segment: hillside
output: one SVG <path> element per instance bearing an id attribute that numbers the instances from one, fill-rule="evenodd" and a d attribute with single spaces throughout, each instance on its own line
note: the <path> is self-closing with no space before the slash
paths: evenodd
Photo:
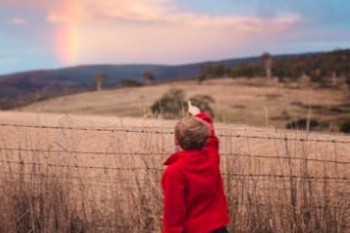
<path id="1" fill-rule="evenodd" d="M 256 57 L 254 58 L 245 58 L 231 59 L 219 61 L 211 61 L 198 63 L 173 66 L 169 65 L 91 65 L 87 65 L 51 70 L 42 70 L 17 73 L 4 75 L 0 75 L 0 88 L 11 87 L 24 91 L 40 90 L 40 89 L 51 85 L 73 87 L 90 87 L 92 78 L 99 73 L 105 73 L 108 77 L 106 82 L 106 86 L 115 85 L 120 79 L 127 78 L 132 78 L 140 81 L 144 72 L 152 72 L 159 82 L 175 79 L 192 77 L 198 74 L 201 66 L 209 64 L 222 63 L 228 66 L 232 66 L 244 62 L 249 62 L 258 60 L 260 58 Z"/>
<path id="2" fill-rule="evenodd" d="M 107 90 L 99 92 L 89 92 L 72 95 L 35 103 L 20 109 L 23 111 L 57 113 L 69 113 L 86 115 L 95 114 L 93 115 L 143 117 L 152 118 L 149 108 L 152 104 L 171 88 L 178 88 L 184 90 L 187 98 L 199 94 L 204 94 L 212 96 L 215 100 L 214 109 L 218 121 L 233 123 L 284 128 L 286 124 L 294 120 L 310 117 L 321 122 L 324 126 L 324 130 L 336 130 L 339 123 L 349 115 L 350 111 L 349 107 L 346 103 L 346 93 L 335 89 L 324 89 L 311 86 L 307 88 L 298 88 L 294 86 L 281 87 L 278 83 L 269 83 L 262 79 L 217 79 L 204 82 L 200 85 L 193 81 L 185 81 L 133 88 L 125 88 L 113 90 Z"/>
<path id="3" fill-rule="evenodd" d="M 231 67 L 241 63 L 257 61 L 260 58 L 256 57 L 254 58 L 241 58 L 218 61 L 210 61 L 193 64 L 189 64 L 173 66 L 169 65 L 87 65 L 51 70 L 44 70 L 30 71 L 4 75 L 0 75 L 0 109 L 9 109 L 35 102 L 36 101 L 74 93 L 86 91 L 91 89 L 93 77 L 97 74 L 103 73 L 108 77 L 104 84 L 105 87 L 114 88 L 120 86 L 121 79 L 130 79 L 143 82 L 142 77 L 144 72 L 150 72 L 154 75 L 157 82 L 165 82 L 171 80 L 177 80 L 181 79 L 192 78 L 199 74 L 200 70 L 203 65 L 207 65 L 221 63 Z"/>
<path id="4" fill-rule="evenodd" d="M 227 76 L 235 78 L 244 77 L 261 77 L 265 76 L 266 61 L 260 56 L 253 57 L 232 59 L 217 61 L 210 61 L 193 64 L 187 64 L 174 66 L 166 65 L 87 65 L 51 70 L 31 71 L 0 76 L 0 109 L 11 109 L 27 105 L 34 102 L 65 95 L 88 91 L 92 89 L 94 78 L 98 74 L 102 74 L 107 78 L 103 84 L 104 88 L 114 89 L 127 85 L 141 85 L 146 84 L 142 74 L 147 73 L 154 77 L 156 82 L 161 83 L 198 78 L 203 80 Z M 272 65 L 272 75 L 281 82 L 285 82 L 294 81 L 301 82 L 301 77 L 306 76 L 314 83 L 320 83 L 325 87 L 329 87 L 336 83 L 345 87 L 349 81 L 350 73 L 348 63 L 350 56 L 350 50 L 345 50 L 336 51 L 287 55 L 269 55 L 270 62 Z M 330 78 L 333 84 L 329 85 Z"/>

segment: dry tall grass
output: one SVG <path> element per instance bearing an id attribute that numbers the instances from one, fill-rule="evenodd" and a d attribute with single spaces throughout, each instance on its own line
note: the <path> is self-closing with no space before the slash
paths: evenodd
<path id="1" fill-rule="evenodd" d="M 162 172 L 162 161 L 169 155 L 173 135 L 169 134 L 172 128 L 148 126 L 134 128 L 125 126 L 99 128 L 98 130 L 81 130 L 81 128 L 93 129 L 92 123 L 78 126 L 74 120 L 66 118 L 55 128 L 32 128 L 8 126 L 0 126 L 0 232 L 31 233 L 51 232 L 64 233 L 107 232 L 161 232 L 162 198 L 160 179 Z M 256 129 L 246 129 L 227 126 L 217 130 L 221 140 L 221 165 L 231 217 L 229 228 L 233 232 L 271 233 L 280 232 L 293 233 L 350 232 L 350 181 L 349 162 L 350 141 L 347 137 Z"/>

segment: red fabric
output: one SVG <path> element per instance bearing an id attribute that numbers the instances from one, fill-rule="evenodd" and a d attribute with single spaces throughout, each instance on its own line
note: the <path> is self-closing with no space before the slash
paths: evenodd
<path id="1" fill-rule="evenodd" d="M 201 113 L 196 116 L 209 124 L 211 128 L 211 134 L 205 146 L 202 150 L 187 150 L 174 153 L 168 158 L 164 164 L 168 166 L 164 172 L 162 180 L 162 184 L 164 195 L 163 229 L 162 233 L 210 233 L 217 229 L 227 225 L 229 219 L 226 200 L 224 193 L 223 185 L 219 167 L 219 141 L 215 134 L 211 118 L 207 114 Z"/>

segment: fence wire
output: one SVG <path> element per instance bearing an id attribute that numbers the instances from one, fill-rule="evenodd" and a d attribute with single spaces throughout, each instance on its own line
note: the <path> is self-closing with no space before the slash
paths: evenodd
<path id="1" fill-rule="evenodd" d="M 52 126 L 46 126 L 26 125 L 14 124 L 0 123 L 0 126 L 7 127 L 27 128 L 42 129 L 66 130 L 77 131 L 86 131 L 105 132 L 115 133 L 117 132 L 132 133 L 151 134 L 168 135 L 172 135 L 175 133 L 171 131 L 151 130 L 147 130 L 142 127 L 138 128 L 132 128 L 128 129 L 122 128 L 109 129 L 101 128 L 82 128 L 74 127 Z M 350 144 L 350 140 L 326 139 L 321 139 L 299 138 L 291 137 L 283 136 L 285 137 L 269 136 L 246 135 L 240 134 L 216 134 L 220 137 L 235 138 L 242 138 L 253 139 L 268 140 L 291 141 L 308 142 L 325 143 L 346 144 Z"/>
<path id="2" fill-rule="evenodd" d="M 120 151 L 113 152 L 109 152 L 95 151 L 97 152 L 89 151 L 65 150 L 40 149 L 15 148 L 5 147 L 0 147 L 0 151 L 11 151 L 24 152 L 28 152 L 49 153 L 47 154 L 56 153 L 60 154 L 63 153 L 71 154 L 90 155 L 120 155 L 143 156 L 166 156 L 170 154 L 166 152 L 118 152 Z M 254 154 L 246 153 L 220 153 L 220 157 L 240 157 L 257 158 L 270 160 L 271 159 L 296 160 L 316 162 L 325 163 L 330 163 L 346 165 L 350 165 L 350 161 L 329 160 L 325 159 L 310 158 L 294 156 L 271 156 Z"/>
<path id="3" fill-rule="evenodd" d="M 122 167 L 104 167 L 92 166 L 72 165 L 49 163 L 26 162 L 18 161 L 11 161 L 1 160 L 0 162 L 4 163 L 13 164 L 24 165 L 35 166 L 39 166 L 71 168 L 79 169 L 98 170 L 105 170 L 128 171 L 146 171 L 163 172 L 163 169 L 158 167 L 134 167 L 130 168 Z M 314 180 L 334 180 L 349 181 L 350 177 L 345 177 L 321 176 L 315 176 L 307 175 L 309 176 L 295 175 L 271 174 L 261 174 L 243 173 L 239 173 L 223 172 L 221 175 L 231 177 L 238 177 L 261 178 L 291 178 L 295 179 Z M 47 175 L 43 174 L 29 173 L 27 174 L 33 175 L 37 175 L 45 177 Z M 19 174 L 23 174 L 20 171 Z M 78 178 L 83 178 L 82 176 Z M 53 176 L 56 177 L 58 176 Z M 99 177 L 94 177 L 97 178 Z"/>

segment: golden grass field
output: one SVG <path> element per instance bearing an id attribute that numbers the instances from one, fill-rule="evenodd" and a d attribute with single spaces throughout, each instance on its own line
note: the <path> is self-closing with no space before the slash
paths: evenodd
<path id="1" fill-rule="evenodd" d="M 173 150 L 173 137 L 171 133 L 175 122 L 156 119 L 88 115 L 60 114 L 22 112 L 0 112 L 0 197 L 2 201 L 0 208 L 0 232 L 147 232 L 160 232 L 161 228 L 162 195 L 160 187 L 160 179 L 163 169 L 162 162 Z M 221 169 L 228 199 L 231 218 L 229 228 L 234 232 L 349 232 L 350 228 L 350 141 L 349 137 L 337 134 L 308 133 L 295 131 L 277 130 L 222 123 L 215 126 L 220 139 Z M 62 98 L 54 100 L 58 110 L 63 106 L 68 113 L 69 107 L 58 103 L 65 100 L 78 109 L 83 109 L 83 99 L 92 98 L 86 93 L 75 96 Z M 98 96 L 109 96 L 113 103 L 106 102 L 105 110 L 121 97 L 121 93 L 129 93 L 126 89 L 90 94 Z M 72 103 L 78 96 L 81 101 L 79 105 Z M 238 96 L 246 96 L 243 91 Z M 144 91 L 140 88 L 134 91 Z M 162 88 L 157 86 L 148 88 Z M 34 109 L 35 105 L 28 108 Z"/>
<path id="2" fill-rule="evenodd" d="M 35 103 L 21 109 L 24 111 L 58 113 L 69 113 L 89 115 L 95 115 L 145 117 L 150 115 L 149 107 L 166 92 L 171 88 L 177 88 L 182 89 L 187 93 L 187 98 L 199 94 L 211 95 L 216 101 L 213 107 L 217 121 L 229 123 L 254 125 L 252 126 L 285 128 L 286 123 L 299 118 L 314 118 L 323 121 L 336 121 L 349 115 L 349 111 L 336 112 L 334 109 L 347 103 L 347 93 L 339 89 L 324 89 L 313 86 L 296 88 L 297 84 L 282 86 L 278 83 L 268 82 L 264 79 L 254 78 L 256 79 L 217 79 L 207 81 L 200 85 L 195 81 L 184 81 L 134 88 L 127 88 L 97 92 L 91 92 L 72 95 Z M 329 129 L 333 130 L 332 122 Z"/>

